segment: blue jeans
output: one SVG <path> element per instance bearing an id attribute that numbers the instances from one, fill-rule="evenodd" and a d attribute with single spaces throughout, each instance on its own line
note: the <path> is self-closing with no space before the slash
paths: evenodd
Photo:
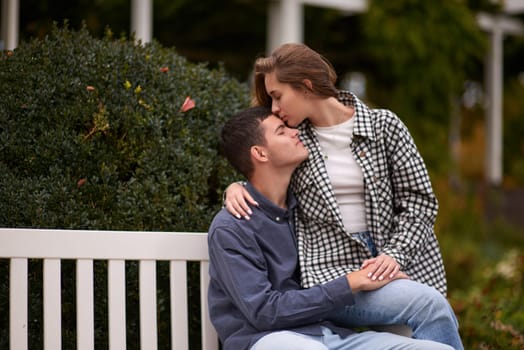
<path id="1" fill-rule="evenodd" d="M 363 231 L 361 232 L 350 233 L 352 237 L 361 241 L 367 246 L 372 256 L 375 257 L 378 255 L 378 252 L 374 242 L 371 236 L 369 231 Z"/>
<path id="2" fill-rule="evenodd" d="M 462 350 L 463 346 L 458 331 L 458 323 L 453 310 L 444 296 L 435 289 L 424 284 L 405 279 L 393 281 L 379 289 L 372 291 L 354 293 L 355 304 L 344 308 L 332 315 L 331 320 L 338 324 L 349 328 L 382 325 L 404 324 L 412 328 L 412 338 L 430 340 L 450 345 L 457 350 Z"/>
<path id="3" fill-rule="evenodd" d="M 369 331 L 353 334 L 343 338 L 333 333 L 327 328 L 322 327 L 323 336 L 313 336 L 305 335 L 289 331 L 278 331 L 267 335 L 258 340 L 249 350 L 368 350 L 372 349 L 377 350 L 453 350 L 450 346 L 432 341 L 413 339 L 389 333 L 384 333 Z"/>

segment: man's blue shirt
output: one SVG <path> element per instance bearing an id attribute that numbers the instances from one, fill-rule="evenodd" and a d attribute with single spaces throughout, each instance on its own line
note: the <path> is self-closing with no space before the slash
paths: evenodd
<path id="1" fill-rule="evenodd" d="M 249 182 L 246 188 L 260 205 L 254 208 L 250 220 L 237 219 L 224 208 L 216 215 L 209 229 L 208 243 L 210 259 L 208 301 L 211 320 L 220 338 L 225 350 L 237 350 L 248 349 L 259 339 L 268 333 L 280 330 L 287 330 L 310 335 L 322 335 L 321 324 L 344 336 L 351 333 L 351 331 L 337 327 L 323 319 L 337 309 L 354 303 L 351 291 L 345 275 L 325 283 L 306 289 L 301 288 L 299 275 L 297 250 L 293 227 L 292 214 L 297 202 L 292 194 L 288 194 L 287 209 L 280 208 L 257 192 Z"/>

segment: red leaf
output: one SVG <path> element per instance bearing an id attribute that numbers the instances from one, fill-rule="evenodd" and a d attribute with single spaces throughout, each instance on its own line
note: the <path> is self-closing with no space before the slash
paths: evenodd
<path id="1" fill-rule="evenodd" d="M 187 96 L 183 104 L 182 105 L 180 110 L 181 112 L 185 112 L 189 110 L 194 108 L 195 106 L 195 101 L 190 98 L 192 97 L 188 96 Z"/>

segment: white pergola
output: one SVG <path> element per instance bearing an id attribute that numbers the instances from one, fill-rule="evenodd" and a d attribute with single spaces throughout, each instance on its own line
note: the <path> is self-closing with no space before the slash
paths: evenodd
<path id="1" fill-rule="evenodd" d="M 2 0 L 1 8 L 0 31 L 0 49 L 13 50 L 18 45 L 19 37 L 19 6 L 20 8 L 19 0 Z"/>
<path id="2" fill-rule="evenodd" d="M 485 157 L 486 163 L 485 175 L 487 183 L 498 186 L 502 180 L 503 171 L 502 166 L 502 122 L 503 118 L 502 105 L 503 79 L 503 41 L 505 35 L 524 35 L 524 28 L 521 22 L 508 16 L 524 12 L 524 0 L 504 0 L 503 9 L 504 15 L 491 16 L 486 14 L 479 14 L 477 20 L 480 27 L 490 34 L 490 49 L 486 61 L 487 119 L 486 129 L 488 133 Z M 349 14 L 361 13 L 367 10 L 367 0 L 274 0 L 269 3 L 268 16 L 266 51 L 270 52 L 279 45 L 285 42 L 303 42 L 303 10 L 305 5 L 337 9 Z M 19 37 L 19 22 L 20 0 L 2 0 L 0 49 L 13 50 L 18 45 Z M 135 34 L 135 38 L 143 43 L 151 42 L 153 35 L 153 0 L 131 0 L 131 26 L 130 31 Z"/>
<path id="3" fill-rule="evenodd" d="M 18 46 L 19 38 L 19 28 L 20 0 L 2 0 L 1 6 L 0 49 L 13 50 Z M 131 32 L 136 34 L 136 39 L 144 43 L 151 41 L 153 36 L 153 0 L 131 0 Z"/>
<path id="4" fill-rule="evenodd" d="M 303 9 L 305 5 L 336 9 L 349 14 L 363 12 L 367 10 L 367 0 L 275 0 L 270 2 L 268 12 L 267 35 L 266 51 L 269 53 L 275 48 L 281 44 L 288 42 L 303 42 L 303 17 Z"/>
<path id="5" fill-rule="evenodd" d="M 503 43 L 505 35 L 524 35 L 524 25 L 519 21 L 513 18 L 503 15 L 490 15 L 481 13 L 477 17 L 477 22 L 481 29 L 489 33 L 490 37 L 490 45 L 489 52 L 486 58 L 485 67 L 486 110 L 486 137 L 485 160 L 485 180 L 490 185 L 497 186 L 502 183 L 503 175 Z M 524 1 L 520 0 L 506 0 L 506 6 L 513 13 L 524 12 Z"/>

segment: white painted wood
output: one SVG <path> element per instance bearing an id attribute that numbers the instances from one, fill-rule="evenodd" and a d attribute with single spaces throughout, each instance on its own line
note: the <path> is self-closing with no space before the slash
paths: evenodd
<path id="1" fill-rule="evenodd" d="M 268 40 L 266 48 L 268 54 L 281 44 L 290 42 L 299 43 L 303 42 L 303 6 L 300 0 L 280 0 L 269 2 L 268 15 L 268 31 L 267 36 Z"/>
<path id="2" fill-rule="evenodd" d="M 503 41 L 505 35 L 524 35 L 524 26 L 521 21 L 507 16 L 499 15 L 492 15 L 484 13 L 477 14 L 477 22 L 480 28 L 489 33 L 490 39 L 489 51 L 486 57 L 485 68 L 486 85 L 485 86 L 487 92 L 486 103 L 486 138 L 485 161 L 485 172 L 486 182 L 491 185 L 498 186 L 502 183 L 503 177 L 503 106 L 502 102 L 503 96 Z"/>
<path id="3" fill-rule="evenodd" d="M 9 238 L 0 246 L 0 256 L 46 258 L 105 260 L 109 259 L 136 260 L 208 260 L 206 233 L 166 232 L 106 231 L 64 230 L 16 229 L 1 229 L 4 233 L 10 232 Z M 181 249 L 173 249 L 173 247 L 181 247 Z"/>
<path id="4" fill-rule="evenodd" d="M 282 44 L 291 42 L 296 43 L 300 43 L 304 41 L 304 13 L 304 5 L 309 5 L 327 8 L 337 9 L 343 11 L 346 15 L 364 12 L 368 8 L 367 0 L 277 0 L 269 2 L 268 6 L 267 35 L 266 52 L 268 55 L 276 48 Z"/>
<path id="5" fill-rule="evenodd" d="M 493 15 L 485 13 L 479 13 L 477 16 L 477 23 L 482 30 L 489 32 L 495 29 L 500 30 L 506 35 L 524 35 L 524 26 L 523 22 L 518 19 L 507 16 L 501 15 Z"/>
<path id="6" fill-rule="evenodd" d="M 153 0 L 131 0 L 131 33 L 135 33 L 135 37 L 137 41 L 139 40 L 143 43 L 148 43 L 152 41 L 153 25 Z"/>
<path id="7" fill-rule="evenodd" d="M 44 350 L 61 350 L 61 264 L 59 259 L 45 259 L 43 263 L 43 294 L 44 330 Z"/>
<path id="8" fill-rule="evenodd" d="M 489 81 L 488 92 L 489 97 L 486 120 L 487 124 L 486 131 L 487 140 L 486 145 L 486 158 L 485 171 L 488 183 L 497 186 L 502 183 L 503 171 L 503 162 L 502 157 L 503 147 L 502 143 L 503 137 L 503 122 L 502 118 L 503 112 L 502 108 L 503 78 L 503 32 L 500 27 L 494 26 L 490 34 L 490 52 L 487 59 L 487 81 Z"/>
<path id="9" fill-rule="evenodd" d="M 321 7 L 337 9 L 345 12 L 352 13 L 358 13 L 366 11 L 368 7 L 367 0 L 300 0 L 305 5 L 309 5 Z"/>
<path id="10" fill-rule="evenodd" d="M 141 349 L 147 349 L 156 350 L 158 345 L 157 336 L 157 311 L 156 284 L 156 262 L 151 260 L 144 260 L 139 262 L 139 293 L 140 315 L 140 337 Z"/>
<path id="11" fill-rule="evenodd" d="M 77 329 L 77 350 L 94 350 L 94 289 L 93 266 L 93 260 L 89 259 L 81 259 L 76 262 L 76 285 Z"/>
<path id="12" fill-rule="evenodd" d="M 28 350 L 28 272 L 28 261 L 24 258 L 17 258 L 10 261 L 10 280 L 9 287 L 10 309 L 10 350 Z"/>
<path id="13" fill-rule="evenodd" d="M 108 264 L 108 296 L 109 340 L 109 350 L 126 350 L 126 321 L 125 268 L 125 260 L 110 260 Z"/>
<path id="14" fill-rule="evenodd" d="M 1 49 L 10 50 L 14 50 L 18 46 L 19 38 L 19 26 L 20 0 L 2 0 L 1 17 L 1 38 L 3 46 Z"/>
<path id="15" fill-rule="evenodd" d="M 9 298 L 11 311 L 10 328 L 12 350 L 27 350 L 27 297 L 27 259 L 44 259 L 44 322 L 46 350 L 60 348 L 61 336 L 60 260 L 65 259 L 76 260 L 77 326 L 77 349 L 82 350 L 94 350 L 94 279 L 93 260 L 108 260 L 108 276 L 109 350 L 126 349 L 126 300 L 125 260 L 139 261 L 139 285 L 141 316 L 150 321 L 141 320 L 141 349 L 155 349 L 157 341 L 156 307 L 156 261 L 170 261 L 170 286 L 172 349 L 188 350 L 189 342 L 187 280 L 187 261 L 201 261 L 202 314 L 207 318 L 202 322 L 203 350 L 218 350 L 218 338 L 207 316 L 208 258 L 206 233 L 62 230 L 18 229 L 0 228 L 0 258 L 10 258 L 10 293 L 17 296 Z"/>
<path id="16" fill-rule="evenodd" d="M 171 323 L 172 345 L 172 350 L 188 350 L 189 346 L 188 309 L 187 305 L 188 301 L 187 288 L 187 267 L 185 262 L 181 261 L 170 261 L 170 290 L 171 312 Z"/>
<path id="17" fill-rule="evenodd" d="M 217 335 L 215 330 L 209 318 L 207 297 L 207 293 L 209 285 L 209 261 L 202 261 L 200 265 L 201 293 L 201 308 L 202 330 L 202 348 L 208 350 L 218 350 L 218 344 L 212 340 L 216 339 Z"/>
<path id="18" fill-rule="evenodd" d="M 503 3 L 503 8 L 504 12 L 511 14 L 518 14 L 524 12 L 524 1 L 522 0 L 504 0 Z"/>

